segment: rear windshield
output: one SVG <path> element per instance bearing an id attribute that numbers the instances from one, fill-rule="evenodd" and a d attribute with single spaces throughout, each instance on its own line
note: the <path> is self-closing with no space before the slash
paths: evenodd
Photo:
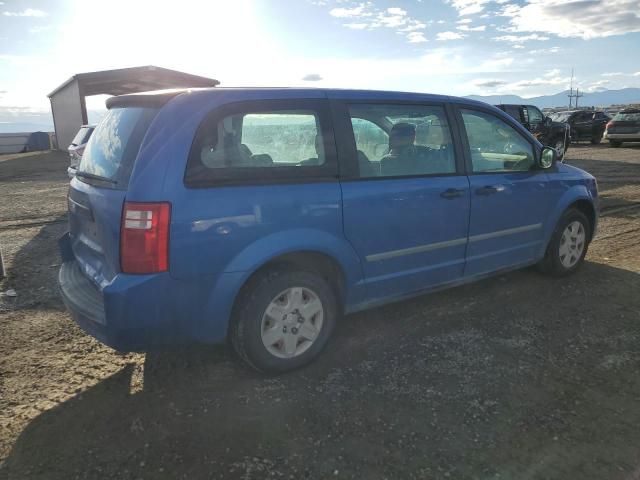
<path id="1" fill-rule="evenodd" d="M 89 140 L 91 134 L 94 128 L 92 127 L 82 127 L 78 132 L 72 141 L 71 144 L 76 146 L 81 145 L 85 143 Z"/>
<path id="2" fill-rule="evenodd" d="M 111 109 L 95 129 L 84 152 L 78 170 L 80 179 L 87 182 L 88 178 L 80 175 L 85 173 L 113 181 L 119 187 L 125 187 L 142 140 L 147 129 L 158 110 L 154 108 L 126 107 Z"/>
<path id="3" fill-rule="evenodd" d="M 640 121 L 640 111 L 634 111 L 632 112 L 621 112 L 615 115 L 616 116 L 612 119 L 615 121 L 636 121 L 634 122 Z"/>

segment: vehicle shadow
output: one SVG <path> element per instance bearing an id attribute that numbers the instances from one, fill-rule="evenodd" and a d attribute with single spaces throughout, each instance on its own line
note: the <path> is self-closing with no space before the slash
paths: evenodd
<path id="1" fill-rule="evenodd" d="M 18 251 L 11 259 L 11 263 L 7 267 L 6 278 L 2 283 L 13 288 L 18 293 L 17 297 L 5 299 L 7 306 L 13 310 L 21 310 L 34 307 L 57 310 L 63 310 L 64 306 L 58 292 L 57 285 L 57 277 L 61 261 L 58 249 L 58 240 L 68 228 L 66 214 L 62 214 L 42 223 L 32 222 L 28 219 L 21 220 L 21 224 L 26 226 L 21 228 L 38 227 L 42 226 L 36 235 L 23 246 Z M 0 226 L 0 232 L 8 236 L 9 229 L 3 231 Z M 8 261 L 7 256 L 4 261 Z"/>
<path id="2" fill-rule="evenodd" d="M 640 274 L 600 264 L 587 262 L 578 274 L 564 279 L 550 279 L 529 269 L 350 316 L 340 324 L 334 340 L 316 363 L 292 373 L 275 377 L 252 373 L 231 360 L 224 348 L 201 347 L 148 354 L 142 380 L 132 364 L 32 420 L 21 433 L 0 471 L 7 479 L 132 478 L 444 478 L 628 478 L 638 465 L 640 409 L 636 408 L 640 390 L 638 343 L 640 339 Z"/>
<path id="3" fill-rule="evenodd" d="M 0 182 L 9 182 L 31 180 L 45 178 L 52 181 L 68 181 L 66 170 L 69 164 L 69 157 L 67 153 L 62 151 L 39 151 L 24 154 L 14 155 L 0 156 Z"/>

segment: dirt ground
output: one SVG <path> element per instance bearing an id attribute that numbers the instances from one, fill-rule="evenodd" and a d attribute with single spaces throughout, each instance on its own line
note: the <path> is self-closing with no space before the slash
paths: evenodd
<path id="1" fill-rule="evenodd" d="M 18 297 L 0 297 L 0 479 L 188 479 L 343 478 L 366 479 L 640 479 L 640 163 L 640 146 L 616 149 L 587 145 L 570 148 L 567 161 L 596 174 L 603 199 L 599 233 L 591 246 L 585 265 L 576 275 L 558 281 L 530 269 L 346 317 L 324 355 L 311 366 L 281 377 L 263 377 L 238 365 L 224 347 L 198 347 L 147 354 L 118 354 L 87 336 L 72 323 L 57 294 L 55 280 L 59 263 L 56 240 L 65 231 L 66 156 L 57 152 L 0 157 L 0 240 L 9 277 L 0 283 L 0 292 L 15 288 Z"/>

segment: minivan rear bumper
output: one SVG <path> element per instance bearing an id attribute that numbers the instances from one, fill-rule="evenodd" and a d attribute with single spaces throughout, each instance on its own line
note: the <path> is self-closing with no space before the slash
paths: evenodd
<path id="1" fill-rule="evenodd" d="M 142 351 L 158 345 L 175 344 L 179 338 L 179 334 L 171 327 L 163 324 L 162 317 L 153 317 L 153 324 L 144 325 L 147 320 L 143 316 L 134 316 L 133 321 L 128 315 L 116 314 L 107 315 L 107 310 L 116 311 L 118 302 L 115 298 L 110 299 L 109 293 L 98 289 L 83 273 L 78 262 L 72 261 L 63 263 L 60 269 L 58 281 L 61 294 L 64 302 L 76 323 L 87 333 L 103 343 L 119 351 Z M 136 310 L 134 302 L 129 305 Z M 104 303 L 110 303 L 109 308 Z"/>
<path id="2" fill-rule="evenodd" d="M 216 279 L 200 278 L 194 282 L 174 279 L 167 273 L 148 275 L 133 275 L 117 274 L 110 283 L 100 288 L 87 276 L 71 250 L 68 234 L 59 241 L 63 262 L 59 272 L 58 281 L 62 298 L 74 320 L 85 332 L 118 351 L 145 351 L 160 346 L 182 344 L 192 342 L 219 343 L 225 341 L 231 305 L 234 297 L 235 286 L 242 280 L 241 274 L 225 274 Z"/>

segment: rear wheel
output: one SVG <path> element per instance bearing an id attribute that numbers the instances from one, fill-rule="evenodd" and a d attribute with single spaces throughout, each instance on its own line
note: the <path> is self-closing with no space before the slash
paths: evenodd
<path id="1" fill-rule="evenodd" d="M 561 217 L 551 238 L 544 258 L 539 265 L 540 270 L 555 276 L 562 276 L 567 275 L 575 271 L 582 263 L 587 252 L 588 246 L 591 236 L 591 228 L 589 220 L 584 213 L 576 209 L 569 209 Z"/>
<path id="2" fill-rule="evenodd" d="M 254 369 L 265 372 L 278 373 L 296 369 L 310 362 L 317 357 L 326 345 L 336 324 L 338 313 L 338 302 L 334 291 L 324 278 L 314 272 L 277 269 L 260 274 L 249 283 L 239 299 L 236 307 L 230 334 L 232 345 L 242 360 Z"/>
<path id="3" fill-rule="evenodd" d="M 612 147 L 617 148 L 621 146 L 622 142 L 613 140 L 609 140 L 609 145 Z"/>

